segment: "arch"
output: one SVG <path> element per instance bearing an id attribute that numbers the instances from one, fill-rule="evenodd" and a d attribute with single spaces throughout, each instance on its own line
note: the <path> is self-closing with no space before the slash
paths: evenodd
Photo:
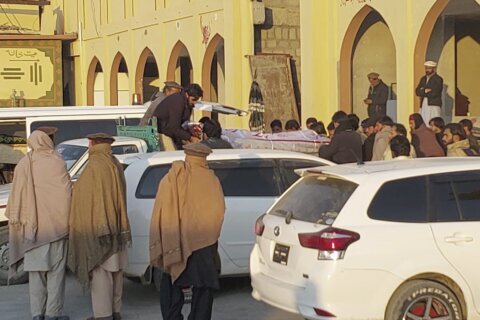
<path id="1" fill-rule="evenodd" d="M 187 48 L 182 41 L 179 40 L 174 46 L 171 52 L 168 64 L 167 71 L 167 80 L 171 80 L 179 82 L 183 87 L 189 84 L 193 78 L 193 69 L 191 61 L 189 52 Z M 181 58 L 188 58 L 181 62 Z M 179 69 L 180 74 L 176 73 Z"/>
<path id="2" fill-rule="evenodd" d="M 154 92 L 151 92 L 159 89 L 159 84 L 157 87 L 150 85 L 155 82 L 158 82 L 159 76 L 159 71 L 157 62 L 155 57 L 152 51 L 147 47 L 142 51 L 139 57 L 137 64 L 135 75 L 135 93 L 140 93 L 142 97 L 142 101 L 146 101 Z M 146 72 L 149 77 L 154 79 L 153 81 L 149 81 L 145 76 Z"/>
<path id="3" fill-rule="evenodd" d="M 212 94 L 212 68 L 214 60 L 216 60 L 216 55 L 220 45 L 223 49 L 224 38 L 217 33 L 211 40 L 206 50 L 203 61 L 202 68 L 202 87 L 204 91 L 204 95 L 203 99 L 209 101 L 215 100 Z M 218 102 L 218 93 L 216 93 L 216 99 Z M 223 63 L 223 69 L 224 67 L 224 61 Z M 218 90 L 218 83 L 217 88 Z"/>
<path id="4" fill-rule="evenodd" d="M 110 105 L 115 106 L 113 105 L 118 105 L 119 99 L 119 73 L 127 73 L 128 78 L 128 67 L 124 57 L 119 51 L 114 58 L 113 61 L 110 74 Z"/>
<path id="5" fill-rule="evenodd" d="M 414 102 L 415 100 L 414 108 L 415 112 L 419 110 L 420 105 L 419 101 L 415 95 L 416 82 L 423 76 L 424 72 L 424 64 L 426 57 L 430 38 L 437 20 L 450 2 L 450 0 L 437 0 L 427 14 L 423 22 L 418 35 L 415 47 L 414 54 L 414 78 L 412 92 L 414 95 Z"/>
<path id="6" fill-rule="evenodd" d="M 342 43 L 340 58 L 340 78 L 339 97 L 340 109 L 348 113 L 352 111 L 352 60 L 355 42 L 358 33 L 364 20 L 374 9 L 368 5 L 365 5 L 353 18 L 348 27 Z"/>
<path id="7" fill-rule="evenodd" d="M 92 60 L 89 66 L 87 76 L 87 105 L 92 107 L 95 103 L 95 94 L 94 90 L 96 74 L 97 74 L 98 70 L 100 70 L 103 72 L 102 66 L 98 58 L 95 56 Z"/>

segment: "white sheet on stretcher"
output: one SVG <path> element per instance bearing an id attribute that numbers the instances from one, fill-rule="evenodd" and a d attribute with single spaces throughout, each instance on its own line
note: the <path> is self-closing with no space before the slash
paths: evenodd
<path id="1" fill-rule="evenodd" d="M 327 144 L 331 141 L 328 137 L 316 134 L 314 131 L 310 130 L 297 131 L 268 134 L 264 134 L 238 129 L 226 129 L 222 131 L 222 138 L 230 142 L 234 148 L 253 149 L 269 149 L 300 152 L 310 154 L 318 154 L 319 148 L 323 145 Z"/>

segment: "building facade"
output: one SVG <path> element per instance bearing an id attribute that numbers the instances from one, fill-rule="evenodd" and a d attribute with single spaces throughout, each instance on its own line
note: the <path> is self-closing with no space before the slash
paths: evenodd
<path id="1" fill-rule="evenodd" d="M 144 102 L 167 80 L 174 80 L 184 85 L 193 82 L 201 84 L 205 92 L 205 100 L 217 101 L 247 110 L 252 73 L 248 57 L 257 54 L 283 54 L 293 58 L 292 72 L 299 88 L 296 96 L 302 119 L 312 116 L 328 122 L 332 114 L 339 109 L 366 117 L 366 106 L 363 102 L 368 92 L 367 74 L 375 70 L 390 88 L 390 111 L 398 121 L 406 123 L 410 114 L 418 110 L 419 102 L 413 91 L 424 72 L 423 63 L 426 59 L 438 61 L 438 72 L 444 79 L 442 114 L 447 120 L 480 116 L 480 92 L 477 88 L 476 77 L 480 68 L 480 0 L 263 0 L 266 11 L 264 24 L 254 25 L 253 7 L 259 0 L 61 0 L 41 1 L 44 5 L 1 4 L 4 14 L 0 13 L 0 59 L 5 60 L 26 60 L 31 59 L 44 61 L 17 61 L 15 65 L 4 66 L 0 72 L 8 86 L 0 86 L 0 106 L 10 105 L 12 90 L 22 91 L 27 105 L 73 104 L 78 105 L 108 105 L 131 104 L 133 95 L 139 95 Z M 229 117 L 221 121 L 228 127 L 248 127 L 248 118 Z M 284 101 L 275 101 L 280 106 Z M 41 45 L 49 47 L 47 51 Z"/>
<path id="2" fill-rule="evenodd" d="M 472 0 L 388 0 L 340 0 L 328 1 L 302 0 L 300 4 L 301 10 L 302 78 L 302 105 L 304 117 L 310 115 L 329 120 L 332 113 L 340 109 L 349 112 L 355 112 L 362 118 L 367 117 L 366 106 L 363 102 L 368 92 L 367 74 L 373 71 L 378 72 L 384 81 L 391 89 L 392 106 L 397 106 L 393 113 L 399 122 L 408 123 L 408 116 L 419 109 L 419 100 L 415 95 L 415 88 L 424 72 L 423 63 L 427 60 L 434 60 L 438 62 L 438 72 L 444 80 L 442 116 L 448 121 L 466 117 L 480 117 L 480 92 L 477 88 L 476 79 L 480 66 L 479 60 L 480 54 L 479 34 L 480 26 L 480 1 Z"/>

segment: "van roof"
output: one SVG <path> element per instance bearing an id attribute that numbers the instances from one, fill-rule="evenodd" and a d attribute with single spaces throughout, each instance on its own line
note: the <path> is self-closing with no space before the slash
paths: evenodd
<path id="1" fill-rule="evenodd" d="M 69 106 L 47 107 L 12 108 L 0 108 L 0 119 L 14 119 L 30 117 L 34 117 L 74 115 L 108 114 L 128 114 L 143 113 L 146 111 L 147 107 L 143 105 L 137 105 L 133 106 Z"/>

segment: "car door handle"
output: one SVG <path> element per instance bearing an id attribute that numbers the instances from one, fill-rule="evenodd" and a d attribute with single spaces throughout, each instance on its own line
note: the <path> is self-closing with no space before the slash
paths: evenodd
<path id="1" fill-rule="evenodd" d="M 474 240 L 473 237 L 470 236 L 457 233 L 456 233 L 452 236 L 450 236 L 445 238 L 445 242 L 454 244 L 464 242 L 471 242 Z"/>

